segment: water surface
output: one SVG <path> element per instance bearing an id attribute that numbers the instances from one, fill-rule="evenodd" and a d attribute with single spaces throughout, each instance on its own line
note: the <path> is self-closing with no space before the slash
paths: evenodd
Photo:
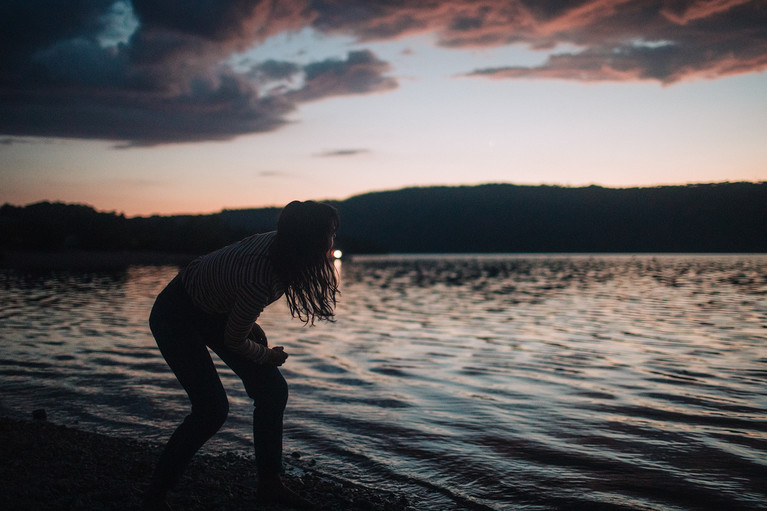
<path id="1" fill-rule="evenodd" d="M 357 258 L 340 265 L 342 293 L 337 322 L 309 328 L 290 318 L 282 301 L 268 308 L 261 320 L 272 344 L 285 345 L 291 356 L 283 371 L 292 389 L 286 419 L 285 450 L 317 461 L 320 468 L 366 484 L 409 493 L 416 509 L 664 509 L 767 509 L 767 255 L 495 255 L 491 256 L 398 256 Z M 46 408 L 53 421 L 112 434 L 165 440 L 187 412 L 187 399 L 157 351 L 146 322 L 154 297 L 177 270 L 174 266 L 136 266 L 122 272 L 0 272 L 0 413 L 25 417 L 35 408 Z M 218 362 L 232 406 L 226 426 L 204 449 L 247 451 L 250 443 L 250 403 L 236 377 Z"/>

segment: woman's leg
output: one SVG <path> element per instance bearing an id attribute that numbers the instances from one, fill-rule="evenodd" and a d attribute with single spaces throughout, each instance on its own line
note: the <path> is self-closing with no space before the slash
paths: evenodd
<path id="1" fill-rule="evenodd" d="M 283 415 L 288 397 L 287 383 L 277 367 L 269 365 L 259 365 L 231 353 L 218 345 L 213 348 L 219 356 L 242 380 L 248 395 L 254 400 L 253 425 L 253 438 L 258 477 L 258 495 L 261 500 L 276 503 L 298 509 L 307 509 L 315 507 L 307 501 L 283 485 L 280 476 L 282 469 L 282 445 Z"/>
<path id="2" fill-rule="evenodd" d="M 242 380 L 248 394 L 254 401 L 253 422 L 253 441 L 257 468 L 260 477 L 276 477 L 282 470 L 282 445 L 283 415 L 288 397 L 288 385 L 277 367 L 269 365 L 260 365 L 231 353 L 219 346 L 212 346 L 219 356 Z"/>
<path id="3" fill-rule="evenodd" d="M 150 317 L 150 325 L 162 355 L 187 393 L 192 405 L 192 411 L 171 436 L 158 462 L 147 496 L 147 501 L 162 501 L 166 494 L 178 481 L 192 457 L 206 441 L 220 429 L 228 415 L 228 400 L 205 343 L 206 328 L 201 328 L 199 322 L 190 320 L 189 316 L 194 314 L 194 310 L 184 310 L 183 295 L 179 296 L 172 283 L 158 299 Z"/>

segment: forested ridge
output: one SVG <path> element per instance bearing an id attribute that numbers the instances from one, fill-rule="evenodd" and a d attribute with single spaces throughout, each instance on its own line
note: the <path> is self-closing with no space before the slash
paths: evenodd
<path id="1" fill-rule="evenodd" d="M 577 252 L 767 252 L 767 182 L 757 183 L 725 183 L 637 188 L 572 187 L 495 184 L 472 186 L 405 188 L 401 190 L 367 193 L 339 201 L 329 201 L 339 209 L 342 220 L 336 244 L 348 253 L 390 252 L 395 253 Z M 80 250 L 95 251 L 151 251 L 194 254 L 210 251 L 255 232 L 274 230 L 280 208 L 225 210 L 215 214 L 136 217 L 131 218 L 114 212 L 103 212 L 84 205 L 42 202 L 24 206 L 4 205 L 0 208 L 0 249 L 44 251 Z"/>

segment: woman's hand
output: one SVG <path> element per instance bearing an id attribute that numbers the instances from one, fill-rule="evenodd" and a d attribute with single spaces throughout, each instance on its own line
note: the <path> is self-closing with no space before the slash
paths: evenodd
<path id="1" fill-rule="evenodd" d="M 267 363 L 271 365 L 277 366 L 281 366 L 285 362 L 289 355 L 283 350 L 285 349 L 281 346 L 276 346 L 270 349 L 270 354 Z"/>

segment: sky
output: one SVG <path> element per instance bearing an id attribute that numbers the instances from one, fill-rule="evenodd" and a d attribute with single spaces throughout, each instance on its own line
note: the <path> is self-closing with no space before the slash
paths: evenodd
<path id="1" fill-rule="evenodd" d="M 500 183 L 622 187 L 733 181 L 767 181 L 767 0 L 317 0 L 0 0 L 0 203 L 23 205 L 44 200 L 83 204 L 132 216 L 216 212 L 224 209 L 281 206 L 294 199 L 343 199 L 366 192 L 418 186 Z"/>

